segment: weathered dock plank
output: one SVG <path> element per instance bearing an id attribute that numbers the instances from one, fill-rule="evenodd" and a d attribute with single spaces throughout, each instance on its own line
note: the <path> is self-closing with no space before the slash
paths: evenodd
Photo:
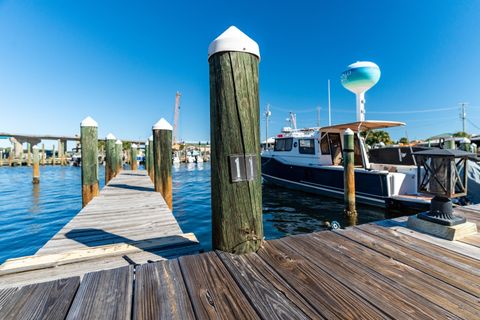
<path id="1" fill-rule="evenodd" d="M 184 234 L 160 193 L 154 191 L 153 184 L 145 171 L 130 171 L 126 170 L 121 172 L 106 185 L 97 197 L 93 198 L 85 207 L 33 256 L 7 260 L 0 268 L 0 288 L 23 285 L 34 282 L 52 280 L 65 277 L 80 276 L 88 272 L 121 267 L 131 264 L 142 264 L 152 261 L 158 261 L 186 254 L 199 253 L 202 249 L 193 233 Z"/>
<path id="2" fill-rule="evenodd" d="M 186 256 L 163 261 L 112 269 L 86 274 L 80 282 L 71 282 L 69 292 L 78 291 L 63 298 L 58 289 L 51 291 L 53 281 L 24 287 L 0 290 L 0 317 L 17 319 L 24 316 L 45 314 L 54 319 L 114 318 L 131 319 L 352 319 L 360 318 L 377 319 L 393 318 L 408 319 L 480 319 L 480 247 L 476 246 L 477 236 L 463 242 L 451 241 L 446 245 L 443 240 L 408 229 L 400 225 L 404 219 L 396 219 L 350 228 L 346 230 L 326 231 L 266 241 L 258 252 L 244 255 L 235 255 L 218 251 Z M 57 268 L 64 268 L 72 265 L 62 265 Z M 72 304 L 68 310 L 63 307 Z"/>

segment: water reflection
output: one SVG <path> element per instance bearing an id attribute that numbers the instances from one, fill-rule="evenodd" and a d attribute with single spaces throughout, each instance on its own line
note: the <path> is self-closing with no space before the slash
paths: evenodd
<path id="1" fill-rule="evenodd" d="M 35 214 L 40 212 L 40 208 L 39 204 L 40 198 L 40 184 L 33 184 L 32 182 L 32 205 L 30 209 L 30 212 Z"/>

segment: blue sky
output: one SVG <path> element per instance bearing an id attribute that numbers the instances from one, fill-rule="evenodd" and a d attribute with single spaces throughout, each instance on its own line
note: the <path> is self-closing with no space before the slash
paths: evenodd
<path id="1" fill-rule="evenodd" d="M 480 134 L 480 90 L 478 79 L 480 71 L 480 2 L 451 0 L 437 1 L 278 1 L 274 4 L 270 1 L 173 1 L 165 3 L 158 1 L 62 1 L 0 1 L 0 131 L 57 134 L 77 134 L 81 119 L 90 114 L 99 124 L 99 134 L 104 137 L 109 131 L 121 138 L 145 139 L 149 135 L 152 124 L 162 117 L 172 122 L 175 93 L 178 89 L 182 94 L 179 136 L 187 140 L 209 140 L 209 87 L 207 49 L 210 42 L 231 25 L 235 25 L 259 43 L 262 57 L 260 65 L 260 100 L 262 113 L 267 103 L 271 103 L 271 132 L 276 133 L 284 124 L 289 111 L 297 112 L 298 126 L 316 125 L 316 107 L 321 106 L 321 125 L 327 125 L 327 80 L 331 78 L 332 112 L 333 123 L 355 121 L 355 96 L 340 85 L 340 75 L 350 63 L 360 60 L 375 61 L 383 71 L 379 83 L 366 94 L 366 119 L 407 121 L 407 127 L 389 130 L 395 139 L 407 134 L 412 139 L 461 130 L 458 102 L 469 101 L 467 130 Z M 262 116 L 262 140 L 264 135 Z"/>

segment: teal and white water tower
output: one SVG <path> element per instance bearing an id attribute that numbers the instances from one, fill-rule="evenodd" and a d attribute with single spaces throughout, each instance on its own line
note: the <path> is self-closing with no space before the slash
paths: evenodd
<path id="1" fill-rule="evenodd" d="M 357 121 L 365 121 L 365 92 L 375 85 L 379 81 L 381 72 L 379 67 L 375 63 L 366 61 L 359 61 L 348 66 L 348 69 L 341 74 L 341 83 L 346 89 L 356 94 L 356 101 Z"/>

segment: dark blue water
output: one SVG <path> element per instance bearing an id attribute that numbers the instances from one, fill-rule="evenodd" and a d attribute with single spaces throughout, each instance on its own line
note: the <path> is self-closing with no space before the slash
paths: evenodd
<path id="1" fill-rule="evenodd" d="M 38 186 L 31 183 L 32 167 L 0 167 L 0 264 L 6 259 L 33 254 L 41 247 L 81 210 L 81 183 L 80 168 L 74 167 L 47 166 L 41 168 L 41 182 Z M 263 192 L 264 230 L 266 239 L 278 238 L 287 235 L 317 231 L 325 228 L 325 221 L 338 220 L 343 227 L 352 224 L 343 217 L 342 203 L 337 200 L 285 189 L 264 184 Z M 209 162 L 202 164 L 184 164 L 173 168 L 173 205 L 174 213 L 183 231 L 194 232 L 206 250 L 211 249 L 210 166 Z M 359 223 L 363 223 L 383 219 L 387 216 L 381 209 L 359 206 Z M 103 167 L 100 167 L 99 179 L 102 187 L 104 179 Z"/>

